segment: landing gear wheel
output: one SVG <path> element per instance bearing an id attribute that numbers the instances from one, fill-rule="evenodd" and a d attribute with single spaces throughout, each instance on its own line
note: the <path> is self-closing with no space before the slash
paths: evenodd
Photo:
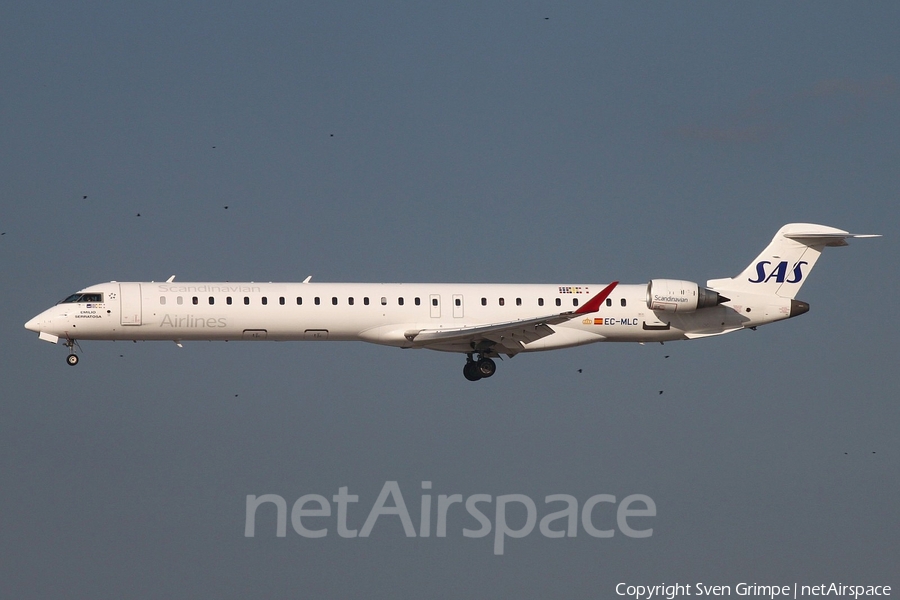
<path id="1" fill-rule="evenodd" d="M 479 375 L 484 378 L 491 377 L 495 373 L 496 369 L 496 364 L 492 359 L 488 358 L 481 358 L 476 364 Z"/>
<path id="2" fill-rule="evenodd" d="M 65 344 L 70 352 L 66 359 L 67 365 L 74 366 L 78 364 L 79 360 L 78 356 L 75 353 L 75 348 L 77 344 L 77 340 L 67 337 Z"/>
<path id="3" fill-rule="evenodd" d="M 476 381 L 481 380 L 482 376 L 479 371 L 477 364 L 473 361 L 468 361 L 464 366 L 463 373 L 465 378 L 470 381 Z"/>

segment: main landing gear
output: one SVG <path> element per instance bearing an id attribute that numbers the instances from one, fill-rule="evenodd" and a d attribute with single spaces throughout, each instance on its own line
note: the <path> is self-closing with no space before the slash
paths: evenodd
<path id="1" fill-rule="evenodd" d="M 74 353 L 74 349 L 78 342 L 74 339 L 67 338 L 65 345 L 69 348 L 70 354 L 67 356 L 66 361 L 68 365 L 73 366 L 77 365 L 79 361 L 79 357 Z"/>
<path id="2" fill-rule="evenodd" d="M 492 376 L 496 370 L 496 363 L 490 358 L 480 355 L 477 360 L 473 358 L 473 353 L 467 353 L 467 361 L 463 369 L 463 373 L 465 378 L 470 381 L 475 381 Z"/>

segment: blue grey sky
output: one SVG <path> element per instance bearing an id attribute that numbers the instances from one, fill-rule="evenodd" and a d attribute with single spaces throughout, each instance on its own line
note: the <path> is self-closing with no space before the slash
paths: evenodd
<path id="1" fill-rule="evenodd" d="M 900 587 L 897 500 L 900 489 L 897 320 L 890 312 L 900 290 L 896 276 L 900 186 L 900 7 L 895 3 L 351 3 L 17 3 L 0 10 L 0 268 L 7 303 L 0 322 L 0 596 L 21 598 L 614 597 L 616 583 L 812 584 L 837 582 Z M 77 369 L 22 324 L 75 290 L 103 281 L 156 280 L 361 281 L 640 283 L 659 276 L 703 281 L 739 273 L 786 222 L 817 223 L 885 237 L 826 251 L 799 295 L 812 309 L 797 319 L 719 338 L 662 345 L 597 345 L 507 359 L 493 378 L 473 384 L 463 380 L 461 356 L 354 344 L 86 343 Z M 465 512 L 451 514 L 447 538 L 406 538 L 398 518 L 385 515 L 366 539 L 321 538 L 276 537 L 274 512 L 260 512 L 256 538 L 244 538 L 246 495 L 279 494 L 290 503 L 306 493 L 331 497 L 344 485 L 361 499 L 348 518 L 359 529 L 385 481 L 398 481 L 416 524 L 422 480 L 438 494 L 526 494 L 546 513 L 545 495 L 648 494 L 658 507 L 650 538 L 545 538 L 535 531 L 493 555 L 493 536 L 466 539 L 460 530 L 478 526 Z"/>

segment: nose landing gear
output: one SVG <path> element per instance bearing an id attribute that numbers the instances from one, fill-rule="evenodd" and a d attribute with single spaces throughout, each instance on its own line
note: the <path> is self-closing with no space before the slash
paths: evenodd
<path id="1" fill-rule="evenodd" d="M 70 352 L 66 359 L 67 364 L 71 366 L 76 366 L 79 361 L 79 357 L 75 354 L 75 350 L 74 350 L 77 345 L 77 340 L 69 338 L 67 338 L 65 344 L 68 348 Z"/>
<path id="2" fill-rule="evenodd" d="M 467 355 L 467 361 L 463 369 L 463 373 L 465 378 L 470 381 L 475 381 L 492 376 L 496 370 L 496 363 L 490 358 L 483 355 L 479 355 L 478 359 L 473 358 L 473 352 Z"/>

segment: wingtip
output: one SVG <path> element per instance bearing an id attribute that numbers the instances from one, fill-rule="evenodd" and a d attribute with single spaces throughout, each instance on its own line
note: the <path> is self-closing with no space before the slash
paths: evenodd
<path id="1" fill-rule="evenodd" d="M 575 314 L 583 314 L 596 312 L 619 283 L 618 281 L 614 281 L 605 287 L 605 288 L 577 310 L 576 309 Z"/>

